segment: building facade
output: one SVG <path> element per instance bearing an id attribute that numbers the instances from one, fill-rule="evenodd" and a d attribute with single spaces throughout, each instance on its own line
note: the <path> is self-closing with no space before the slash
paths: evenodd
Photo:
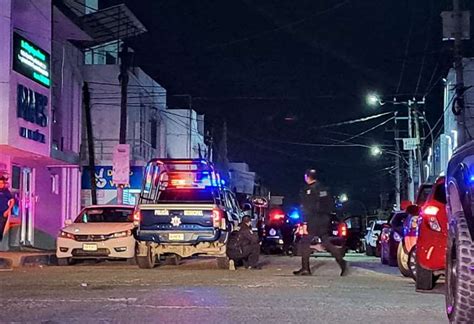
<path id="1" fill-rule="evenodd" d="M 56 237 L 65 220 L 78 213 L 80 199 L 79 185 L 80 175 L 79 156 L 82 100 L 81 96 L 82 76 L 79 67 L 84 58 L 82 52 L 72 44 L 71 40 L 86 40 L 91 38 L 68 19 L 56 8 L 52 6 L 51 0 L 29 0 L 17 1 L 5 0 L 0 2 L 0 109 L 2 119 L 0 130 L 0 169 L 6 169 L 10 175 L 10 188 L 16 199 L 16 205 L 7 225 L 5 237 L 0 244 L 0 250 L 9 250 L 27 247 L 46 249 L 54 248 Z"/>

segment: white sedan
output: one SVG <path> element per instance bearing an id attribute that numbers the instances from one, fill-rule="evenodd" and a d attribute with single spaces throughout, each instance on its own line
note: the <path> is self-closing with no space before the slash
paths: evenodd
<path id="1" fill-rule="evenodd" d="M 67 265 L 78 259 L 127 259 L 133 262 L 135 255 L 135 240 L 132 232 L 134 228 L 133 221 L 133 206 L 117 205 L 98 205 L 87 207 L 83 209 L 74 221 L 70 220 L 65 221 L 65 226 L 61 231 L 57 239 L 57 245 L 56 254 L 59 265 Z"/>

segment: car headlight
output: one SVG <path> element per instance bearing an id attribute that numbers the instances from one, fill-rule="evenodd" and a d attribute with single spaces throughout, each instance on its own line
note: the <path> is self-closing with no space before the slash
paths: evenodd
<path id="1" fill-rule="evenodd" d="M 109 236 L 111 238 L 119 238 L 131 236 L 132 234 L 131 230 L 126 230 L 128 231 L 123 231 L 114 233 Z"/>
<path id="2" fill-rule="evenodd" d="M 64 231 L 61 231 L 60 233 L 60 237 L 63 238 L 75 240 L 75 235 Z"/>

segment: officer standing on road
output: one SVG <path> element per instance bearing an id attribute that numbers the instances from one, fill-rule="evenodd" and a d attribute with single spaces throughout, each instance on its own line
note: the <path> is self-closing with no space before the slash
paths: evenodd
<path id="1" fill-rule="evenodd" d="M 0 170 L 0 241 L 2 241 L 5 228 L 8 219 L 11 214 L 15 201 L 11 193 L 8 188 L 8 174 L 6 171 Z"/>
<path id="2" fill-rule="evenodd" d="M 296 275 L 311 275 L 310 265 L 309 261 L 311 253 L 311 242 L 317 235 L 321 240 L 322 244 L 331 255 L 335 258 L 341 269 L 341 276 L 346 275 L 347 266 L 346 262 L 343 258 L 344 251 L 331 243 L 329 235 L 330 227 L 330 214 L 333 209 L 333 202 L 328 190 L 321 185 L 317 180 L 316 175 L 316 170 L 311 169 L 306 171 L 305 176 L 306 185 L 301 193 L 301 203 L 303 220 L 303 224 L 301 229 L 302 235 L 299 244 L 299 252 L 302 257 L 302 269 L 292 272 Z"/>

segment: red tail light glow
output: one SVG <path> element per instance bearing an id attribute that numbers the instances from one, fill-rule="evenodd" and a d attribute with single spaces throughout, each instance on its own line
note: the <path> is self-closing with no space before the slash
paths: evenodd
<path id="1" fill-rule="evenodd" d="M 141 219 L 141 213 L 139 209 L 136 209 L 133 214 L 133 221 L 134 225 L 138 225 Z"/>
<path id="2" fill-rule="evenodd" d="M 342 224 L 339 224 L 338 228 L 339 236 L 342 237 L 346 237 L 347 235 L 347 225 L 344 223 L 340 223 Z"/>
<path id="3" fill-rule="evenodd" d="M 423 213 L 426 215 L 432 216 L 436 216 L 438 214 L 439 210 L 439 208 L 435 206 L 428 206 L 424 208 Z"/>
<path id="4" fill-rule="evenodd" d="M 222 210 L 218 208 L 214 208 L 212 212 L 213 221 L 213 225 L 216 229 L 217 228 L 221 227 L 223 219 L 223 212 Z"/>
<path id="5" fill-rule="evenodd" d="M 285 215 L 280 213 L 276 213 L 272 215 L 272 219 L 275 220 L 280 220 L 284 219 Z"/>

